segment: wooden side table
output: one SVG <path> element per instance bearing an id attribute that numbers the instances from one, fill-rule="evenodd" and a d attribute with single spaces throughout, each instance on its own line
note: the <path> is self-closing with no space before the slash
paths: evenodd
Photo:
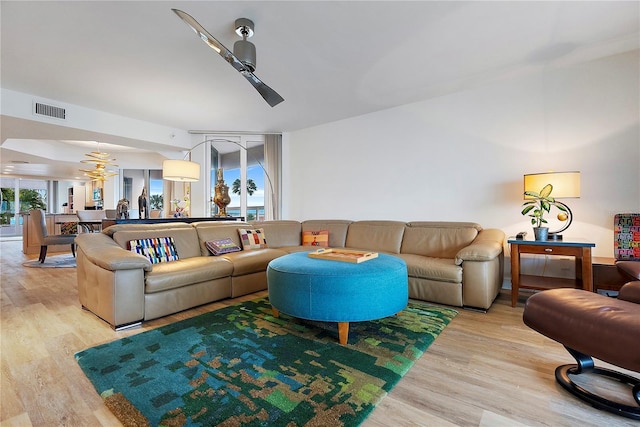
<path id="1" fill-rule="evenodd" d="M 511 292 L 512 302 L 512 307 L 515 307 L 518 299 L 519 289 L 533 289 L 542 290 L 563 287 L 575 287 L 594 292 L 593 281 L 591 248 L 596 244 L 587 242 L 555 241 L 534 241 L 509 238 L 508 242 L 511 247 L 511 276 L 512 288 Z M 522 275 L 520 271 L 520 257 L 522 253 L 558 256 L 575 256 L 575 264 L 576 278 L 572 279 L 526 275 Z"/>

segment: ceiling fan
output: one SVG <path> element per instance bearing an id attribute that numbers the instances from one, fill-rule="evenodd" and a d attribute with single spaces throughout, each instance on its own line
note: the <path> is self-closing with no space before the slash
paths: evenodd
<path id="1" fill-rule="evenodd" d="M 219 54 L 251 83 L 272 108 L 284 100 L 280 95 L 264 83 L 254 74 L 256 61 L 256 54 L 255 45 L 246 40 L 254 34 L 254 23 L 250 20 L 246 18 L 240 18 L 235 21 L 236 33 L 243 38 L 234 44 L 234 52 L 230 51 L 201 26 L 192 16 L 178 9 L 172 9 L 202 40 Z"/>

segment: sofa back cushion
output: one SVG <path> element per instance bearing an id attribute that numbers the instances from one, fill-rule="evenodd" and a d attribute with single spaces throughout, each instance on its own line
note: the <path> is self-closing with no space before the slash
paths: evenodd
<path id="1" fill-rule="evenodd" d="M 346 239 L 346 247 L 391 253 L 400 253 L 401 245 L 405 228 L 405 223 L 396 221 L 358 221 L 350 224 Z"/>
<path id="2" fill-rule="evenodd" d="M 347 220 L 308 220 L 302 222 L 302 231 L 317 231 L 326 230 L 329 232 L 328 245 L 330 247 L 338 248 L 345 247 L 347 233 L 349 226 L 353 221 Z"/>
<path id="3" fill-rule="evenodd" d="M 204 256 L 211 255 L 210 251 L 206 248 L 206 241 L 219 240 L 229 238 L 237 247 L 242 247 L 241 241 L 238 233 L 238 229 L 252 229 L 253 227 L 249 224 L 245 222 L 200 222 L 192 224 L 197 232 L 201 255 Z"/>
<path id="4" fill-rule="evenodd" d="M 102 230 L 102 233 L 113 237 L 114 234 L 121 231 L 130 231 L 135 230 L 146 231 L 155 230 L 159 228 L 165 229 L 170 228 L 175 228 L 190 229 L 193 227 L 189 224 L 184 222 L 166 222 L 168 223 L 148 224 L 139 224 L 135 223 L 129 224 L 115 224 L 108 227 Z"/>
<path id="5" fill-rule="evenodd" d="M 476 223 L 460 222 L 411 222 L 406 225 L 404 236 L 402 243 L 401 253 L 414 254 L 437 258 L 441 258 L 454 259 L 458 251 L 467 246 L 475 239 L 482 227 Z"/>
<path id="6" fill-rule="evenodd" d="M 251 223 L 254 229 L 263 229 L 268 247 L 273 248 L 292 246 L 297 246 L 301 245 L 301 226 L 300 222 L 292 220 L 279 220 L 275 221 L 267 221 L 253 222 Z"/>
<path id="7" fill-rule="evenodd" d="M 189 226 L 186 228 L 176 228 L 172 227 L 168 228 L 136 229 L 117 231 L 112 236 L 115 242 L 123 248 L 129 250 L 128 244 L 132 240 L 155 238 L 173 238 L 174 243 L 177 254 L 180 259 L 196 257 L 201 255 L 197 232 L 193 227 Z"/>

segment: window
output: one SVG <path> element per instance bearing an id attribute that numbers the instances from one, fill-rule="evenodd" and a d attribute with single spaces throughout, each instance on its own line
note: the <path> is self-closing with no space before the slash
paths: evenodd
<path id="1" fill-rule="evenodd" d="M 22 219 L 21 212 L 26 212 L 32 209 L 42 209 L 47 210 L 48 190 L 49 181 L 9 178 L 2 178 L 0 181 L 0 235 L 5 236 L 14 236 L 21 235 L 22 231 L 21 224 Z"/>
<path id="2" fill-rule="evenodd" d="M 123 198 L 128 200 L 131 201 L 133 196 L 133 189 L 132 191 L 133 183 L 133 178 L 128 176 L 124 176 L 123 179 Z"/>
<path id="3" fill-rule="evenodd" d="M 149 170 L 149 210 L 163 210 L 164 206 L 163 193 L 163 187 L 162 170 Z"/>
<path id="4" fill-rule="evenodd" d="M 247 221 L 265 220 L 265 182 L 269 181 L 265 179 L 264 160 L 264 137 L 259 136 L 246 136 L 230 138 L 210 137 L 211 143 L 211 168 L 210 173 L 211 181 L 211 209 L 212 215 L 219 214 L 219 209 L 213 202 L 217 180 L 217 169 L 222 169 L 224 182 L 229 188 L 230 202 L 226 209 L 228 215 L 245 217 Z"/>

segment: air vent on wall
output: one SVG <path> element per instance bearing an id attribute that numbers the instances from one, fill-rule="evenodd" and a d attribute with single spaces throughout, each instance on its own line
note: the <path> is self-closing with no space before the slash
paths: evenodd
<path id="1" fill-rule="evenodd" d="M 66 110 L 63 108 L 36 102 L 34 104 L 34 114 L 65 120 L 66 118 Z"/>

